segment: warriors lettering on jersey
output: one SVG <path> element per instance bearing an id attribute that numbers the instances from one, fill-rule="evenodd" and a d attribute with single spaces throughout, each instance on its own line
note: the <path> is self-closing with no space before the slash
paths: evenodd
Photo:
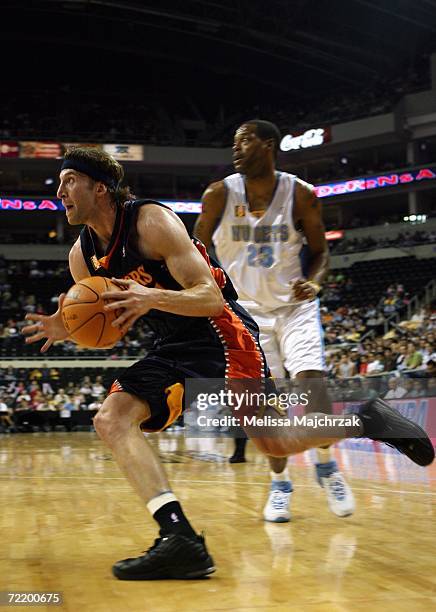
<path id="1" fill-rule="evenodd" d="M 289 226 L 286 224 L 278 224 L 274 225 L 261 225 L 256 227 L 252 227 L 249 225 L 232 225 L 232 240 L 237 241 L 263 243 L 270 242 L 286 242 L 289 238 Z"/>
<path id="2" fill-rule="evenodd" d="M 143 263 L 135 269 L 122 276 L 126 280 L 130 279 L 135 281 L 144 286 L 148 286 L 157 287 L 158 285 L 154 280 L 152 275 L 145 271 Z M 93 254 L 91 257 L 91 262 L 95 271 L 96 271 L 102 268 L 107 269 L 107 258 L 103 257 L 99 259 Z"/>
<path id="3" fill-rule="evenodd" d="M 124 279 L 130 279 L 135 281 L 144 286 L 152 286 L 156 287 L 157 285 L 153 278 L 153 276 L 144 270 L 144 264 L 140 264 L 136 269 L 131 271 L 125 275 L 124 274 Z"/>

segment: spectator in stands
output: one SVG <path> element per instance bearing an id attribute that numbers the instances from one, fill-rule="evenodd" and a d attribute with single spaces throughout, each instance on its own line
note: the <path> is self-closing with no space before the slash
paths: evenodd
<path id="1" fill-rule="evenodd" d="M 59 415 L 61 426 L 65 427 L 66 431 L 71 431 L 71 410 L 74 409 L 74 403 L 67 401 L 59 408 Z"/>
<path id="2" fill-rule="evenodd" d="M 31 396 L 27 391 L 23 384 L 23 387 L 17 395 L 15 400 L 16 404 L 24 406 L 24 405 L 30 409 L 32 400 Z"/>
<path id="3" fill-rule="evenodd" d="M 73 390 L 71 397 L 73 401 L 75 410 L 80 410 L 87 409 L 87 404 L 85 395 L 81 393 L 78 387 L 76 386 Z"/>
<path id="4" fill-rule="evenodd" d="M 38 381 L 41 379 L 42 375 L 41 371 L 39 369 L 35 369 L 31 371 L 29 375 L 29 379 L 33 381 Z"/>
<path id="5" fill-rule="evenodd" d="M 388 392 L 384 395 L 384 399 L 399 399 L 405 396 L 407 391 L 401 384 L 400 378 L 394 376 L 388 379 Z"/>
<path id="6" fill-rule="evenodd" d="M 45 410 L 45 403 L 46 401 L 40 390 L 39 391 L 39 387 L 32 396 L 32 400 L 31 404 L 33 409 L 36 410 Z M 40 407 L 42 404 L 43 408 Z"/>
<path id="7" fill-rule="evenodd" d="M 38 398 L 38 401 L 33 403 L 33 409 L 36 411 L 45 411 L 43 412 L 49 411 L 49 407 L 47 402 L 45 398 L 41 396 L 42 397 Z"/>
<path id="8" fill-rule="evenodd" d="M 85 376 L 82 382 L 82 384 L 80 388 L 80 393 L 83 394 L 86 399 L 87 404 L 89 398 L 89 402 L 92 394 L 92 387 L 91 383 L 90 378 L 89 376 Z"/>
<path id="9" fill-rule="evenodd" d="M 396 365 L 395 369 L 399 371 L 406 369 L 406 359 L 408 355 L 407 354 L 407 345 L 403 343 L 401 343 L 399 347 L 398 352 L 396 359 Z"/>
<path id="10" fill-rule="evenodd" d="M 55 400 L 54 399 L 54 395 L 52 394 L 47 394 L 46 399 L 47 406 L 47 410 L 54 411 L 58 411 Z"/>
<path id="11" fill-rule="evenodd" d="M 436 376 L 436 359 L 431 358 L 427 363 L 426 371 L 426 375 L 430 378 L 435 378 Z"/>
<path id="12" fill-rule="evenodd" d="M 55 394 L 54 399 L 55 404 L 59 407 L 63 407 L 65 403 L 69 401 L 69 397 L 68 396 L 65 392 L 65 388 L 59 388 L 58 392 Z"/>
<path id="13" fill-rule="evenodd" d="M 99 399 L 103 397 L 106 392 L 105 388 L 102 383 L 102 376 L 97 376 L 95 382 L 92 386 L 92 398 L 95 399 Z"/>
<path id="14" fill-rule="evenodd" d="M 412 378 L 405 378 L 402 382 L 402 386 L 405 390 L 406 391 L 404 395 L 404 397 L 411 397 L 414 389 L 414 382 Z"/>
<path id="15" fill-rule="evenodd" d="M 65 392 L 68 396 L 73 397 L 76 391 L 76 385 L 74 381 L 70 380 L 69 382 L 68 380 L 67 386 L 65 390 Z"/>
<path id="16" fill-rule="evenodd" d="M 380 373 L 384 370 L 383 355 L 382 353 L 376 353 L 378 354 L 371 353 L 369 356 L 368 362 L 366 370 L 366 375 L 372 375 Z"/>
<path id="17" fill-rule="evenodd" d="M 88 410 L 94 410 L 98 411 L 100 408 L 102 404 L 102 399 L 94 399 L 96 400 L 92 402 L 87 406 Z"/>
<path id="18" fill-rule="evenodd" d="M 366 354 L 362 354 L 360 358 L 359 366 L 358 371 L 359 375 L 364 376 L 366 376 L 367 372 L 368 364 L 368 358 Z"/>
<path id="19" fill-rule="evenodd" d="M 327 354 L 325 360 L 325 372 L 326 370 L 328 378 L 332 378 L 334 377 L 336 372 L 337 364 L 333 355 L 329 354 Z"/>
<path id="20" fill-rule="evenodd" d="M 50 376 L 50 372 L 47 366 L 48 365 L 44 363 L 43 365 L 42 363 L 41 376 L 40 381 L 42 385 L 42 390 L 43 394 L 48 395 L 53 395 L 54 391 L 51 385 Z"/>
<path id="21" fill-rule="evenodd" d="M 56 384 L 59 380 L 60 377 L 58 369 L 53 367 L 53 368 L 50 369 L 49 377 L 50 375 L 50 380 Z"/>
<path id="22" fill-rule="evenodd" d="M 436 354 L 431 344 L 425 339 L 420 339 L 420 346 L 419 351 L 422 356 L 422 366 L 421 364 L 422 369 L 425 369 L 427 364 L 430 359 L 436 359 Z"/>
<path id="23" fill-rule="evenodd" d="M 353 347 L 355 348 L 352 348 L 349 354 L 351 362 L 353 363 L 354 368 L 354 372 L 353 376 L 357 375 L 359 372 L 360 361 L 359 352 L 358 354 L 359 349 L 357 347 Z"/>
<path id="24" fill-rule="evenodd" d="M 356 369 L 355 365 L 348 354 L 344 354 L 341 358 L 337 367 L 336 373 L 339 378 L 348 378 L 354 376 L 356 373 Z"/>
<path id="25" fill-rule="evenodd" d="M 384 371 L 389 372 L 395 370 L 396 362 L 396 360 L 390 348 L 386 348 L 384 351 L 383 361 L 384 365 Z"/>
<path id="26" fill-rule="evenodd" d="M 65 394 L 65 399 L 62 403 L 62 410 L 70 411 L 70 412 L 76 409 L 76 406 L 71 396 Z"/>
<path id="27" fill-rule="evenodd" d="M 6 428 L 7 431 L 14 429 L 14 423 L 12 417 L 13 412 L 8 406 L 4 399 L 6 399 L 4 394 L 0 394 L 0 432 Z"/>
<path id="28" fill-rule="evenodd" d="M 413 382 L 412 389 L 409 394 L 409 397 L 424 397 L 427 395 L 427 391 L 425 383 L 425 381 L 421 379 L 413 379 Z"/>
<path id="29" fill-rule="evenodd" d="M 38 383 L 34 381 L 33 380 L 27 388 L 29 393 L 31 397 L 32 402 L 35 402 L 35 396 L 38 402 L 41 396 L 41 391 L 40 387 Z"/>
<path id="30" fill-rule="evenodd" d="M 407 353 L 405 361 L 405 369 L 415 369 L 421 366 L 423 360 L 422 355 L 417 349 L 417 346 L 413 342 L 409 342 L 407 346 Z"/>

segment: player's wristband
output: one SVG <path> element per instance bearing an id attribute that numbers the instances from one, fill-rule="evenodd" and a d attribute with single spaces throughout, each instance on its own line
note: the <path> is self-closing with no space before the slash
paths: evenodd
<path id="1" fill-rule="evenodd" d="M 310 285 L 313 290 L 315 295 L 317 295 L 321 290 L 321 285 L 315 281 L 309 280 L 305 282 L 309 285 Z"/>

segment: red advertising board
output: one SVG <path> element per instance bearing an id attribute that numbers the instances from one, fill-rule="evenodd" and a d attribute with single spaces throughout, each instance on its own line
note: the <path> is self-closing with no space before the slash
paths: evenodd
<path id="1" fill-rule="evenodd" d="M 20 141 L 20 158 L 60 158 L 62 155 L 62 148 L 60 143 L 54 142 L 25 141 L 24 141 Z"/>
<path id="2" fill-rule="evenodd" d="M 0 141 L 0 158 L 14 158 L 19 157 L 19 143 L 12 141 Z"/>

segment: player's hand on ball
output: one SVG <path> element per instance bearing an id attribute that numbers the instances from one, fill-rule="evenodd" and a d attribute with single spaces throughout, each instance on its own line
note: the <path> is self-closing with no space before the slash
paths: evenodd
<path id="1" fill-rule="evenodd" d="M 292 283 L 292 287 L 295 299 L 299 300 L 297 301 L 313 300 L 320 291 L 320 287 L 317 282 L 300 279 Z"/>
<path id="2" fill-rule="evenodd" d="M 25 320 L 33 322 L 22 328 L 22 333 L 27 336 L 25 343 L 30 344 L 48 338 L 39 351 L 44 354 L 52 345 L 56 341 L 64 340 L 69 336 L 64 326 L 61 313 L 63 301 L 66 298 L 64 293 L 59 296 L 58 303 L 58 310 L 52 315 L 43 315 L 35 313 L 29 313 L 25 316 Z"/>
<path id="3" fill-rule="evenodd" d="M 112 324 L 113 327 L 120 327 L 124 329 L 128 329 L 142 316 L 155 306 L 155 290 L 151 288 L 145 287 L 132 280 L 111 278 L 111 280 L 120 287 L 120 291 L 107 291 L 102 294 L 102 298 L 112 300 L 103 308 L 107 311 L 122 309 L 121 313 L 118 317 Z"/>

